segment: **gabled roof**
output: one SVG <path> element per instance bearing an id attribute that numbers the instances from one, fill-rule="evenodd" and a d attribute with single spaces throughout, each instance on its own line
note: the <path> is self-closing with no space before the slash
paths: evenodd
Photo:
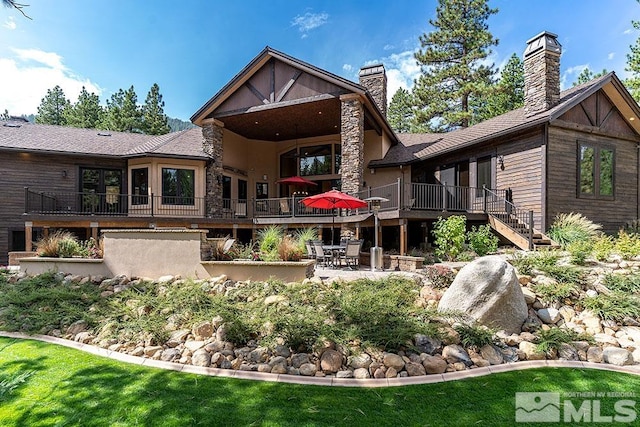
<path id="1" fill-rule="evenodd" d="M 561 92 L 559 104 L 552 108 L 529 117 L 525 116 L 524 108 L 520 108 L 495 117 L 472 126 L 447 133 L 437 134 L 397 134 L 401 143 L 391 147 L 383 159 L 371 161 L 368 166 L 373 168 L 406 164 L 431 158 L 493 139 L 529 129 L 554 120 L 599 90 L 610 84 L 622 97 L 626 104 L 624 108 L 640 117 L 640 109 L 613 71 L 603 76 Z M 640 130 L 637 123 L 631 122 L 636 131 Z"/>
<path id="2" fill-rule="evenodd" d="M 200 128 L 194 128 L 187 130 L 159 136 L 68 127 L 51 125 L 37 124 L 26 122 L 0 121 L 0 150 L 27 152 L 70 154 L 81 156 L 88 156 L 122 158 L 141 156 L 165 156 L 185 158 L 208 158 L 202 151 L 202 137 Z"/>
<path id="3" fill-rule="evenodd" d="M 210 99 L 192 115 L 190 119 L 194 124 L 201 126 L 204 119 L 208 117 L 254 75 L 272 58 L 296 68 L 310 75 L 326 81 L 341 88 L 348 92 L 357 94 L 365 98 L 365 107 L 371 111 L 375 121 L 390 135 L 393 141 L 398 142 L 395 134 L 381 112 L 370 93 L 361 85 L 344 78 L 267 46 Z"/>

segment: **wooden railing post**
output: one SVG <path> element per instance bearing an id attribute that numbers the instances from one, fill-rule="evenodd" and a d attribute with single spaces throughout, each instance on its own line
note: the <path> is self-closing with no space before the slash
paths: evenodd
<path id="1" fill-rule="evenodd" d="M 153 191 L 150 196 L 151 198 L 151 214 L 152 218 L 154 216 L 155 208 L 155 197 Z"/>
<path id="2" fill-rule="evenodd" d="M 291 199 L 290 209 L 292 217 L 295 217 L 295 212 L 296 208 L 295 201 L 295 196 L 293 195 L 292 194 Z"/>
<path id="3" fill-rule="evenodd" d="M 529 237 L 528 235 L 529 241 L 529 250 L 533 250 L 534 249 L 533 244 L 533 237 L 534 221 L 533 210 L 530 210 L 529 213 Z"/>
<path id="4" fill-rule="evenodd" d="M 397 209 L 401 209 L 402 205 L 403 197 L 402 177 L 398 177 L 397 180 Z"/>
<path id="5" fill-rule="evenodd" d="M 487 189 L 485 184 L 483 184 L 483 209 L 484 213 L 487 213 Z"/>
<path id="6" fill-rule="evenodd" d="M 442 199 L 442 210 L 445 211 L 447 210 L 447 184 L 445 181 L 443 184 L 442 190 L 443 188 Z"/>

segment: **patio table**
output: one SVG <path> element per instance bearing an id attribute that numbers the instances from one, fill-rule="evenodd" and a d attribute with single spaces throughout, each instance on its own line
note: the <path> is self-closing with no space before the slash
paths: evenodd
<path id="1" fill-rule="evenodd" d="M 326 251 L 330 251 L 332 255 L 332 265 L 335 269 L 335 267 L 340 267 L 341 265 L 341 261 L 340 256 L 342 251 L 343 252 L 346 248 L 346 246 L 342 245 L 322 245 L 323 250 Z"/>

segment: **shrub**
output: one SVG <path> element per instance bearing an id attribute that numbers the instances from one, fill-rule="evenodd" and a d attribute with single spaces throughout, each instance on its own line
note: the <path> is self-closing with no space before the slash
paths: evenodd
<path id="1" fill-rule="evenodd" d="M 567 249 L 570 254 L 572 263 L 578 265 L 584 265 L 587 257 L 591 254 L 592 246 L 592 242 L 585 240 L 578 240 L 570 243 L 567 247 Z"/>
<path id="2" fill-rule="evenodd" d="M 556 284 L 544 283 L 537 283 L 532 285 L 531 284 L 531 289 L 540 297 L 542 301 L 549 303 L 557 301 L 562 301 L 565 299 L 578 294 L 579 287 L 572 283 L 560 283 Z"/>
<path id="3" fill-rule="evenodd" d="M 229 255 L 232 259 L 251 260 L 257 260 L 259 257 L 255 250 L 255 246 L 253 242 L 250 242 L 246 244 L 236 241 L 229 251 Z"/>
<path id="4" fill-rule="evenodd" d="M 563 283 L 573 284 L 577 285 L 581 285 L 584 283 L 586 275 L 583 270 L 574 266 L 564 265 L 556 265 L 552 266 L 545 266 L 539 267 L 540 270 L 557 281 Z"/>
<path id="5" fill-rule="evenodd" d="M 280 259 L 284 261 L 299 261 L 302 257 L 304 253 L 304 250 L 300 248 L 298 241 L 294 240 L 294 238 L 288 235 L 282 238 L 279 243 L 277 248 L 277 252 Z"/>
<path id="6" fill-rule="evenodd" d="M 491 228 L 487 225 L 482 225 L 477 228 L 472 225 L 472 230 L 467 233 L 467 238 L 471 249 L 479 256 L 483 256 L 489 253 L 495 253 L 498 248 L 499 238 L 492 233 Z"/>
<path id="7" fill-rule="evenodd" d="M 535 269 L 543 271 L 546 269 L 551 268 L 556 266 L 560 256 L 557 252 L 550 250 L 544 250 L 529 253 L 521 252 L 515 252 L 509 261 L 517 270 L 519 274 L 529 275 L 533 274 Z"/>
<path id="8" fill-rule="evenodd" d="M 580 334 L 571 329 L 552 327 L 547 330 L 539 330 L 537 338 L 537 351 L 548 353 L 553 350 L 557 350 L 561 344 L 576 341 L 586 341 L 593 342 L 592 337 L 585 334 Z"/>
<path id="9" fill-rule="evenodd" d="M 460 215 L 454 215 L 444 219 L 440 216 L 435 223 L 432 232 L 435 237 L 436 255 L 447 260 L 452 261 L 456 260 L 465 248 L 466 217 Z"/>
<path id="10" fill-rule="evenodd" d="M 595 238 L 601 230 L 601 225 L 594 223 L 590 220 L 579 213 L 561 213 L 556 216 L 554 221 L 549 229 L 548 234 L 554 241 L 562 246 L 562 248 L 566 248 L 571 243 L 577 241 L 586 241 Z"/>
<path id="11" fill-rule="evenodd" d="M 604 276 L 603 284 L 609 289 L 613 291 L 618 291 L 626 293 L 631 293 L 640 294 L 640 275 L 635 274 L 631 275 L 626 275 L 611 273 Z"/>
<path id="12" fill-rule="evenodd" d="M 620 321 L 627 317 L 640 319 L 640 297 L 618 291 L 614 291 L 609 294 L 600 294 L 594 297 L 585 297 L 582 301 L 583 307 L 595 313 L 604 320 L 609 320 Z"/>
<path id="13" fill-rule="evenodd" d="M 624 231 L 629 234 L 640 234 L 640 219 L 637 219 L 629 221 L 624 225 L 623 230 Z"/>
<path id="14" fill-rule="evenodd" d="M 308 255 L 306 247 L 306 242 L 310 240 L 318 240 L 318 232 L 316 228 L 312 227 L 306 227 L 308 228 L 297 229 L 294 236 L 301 253 Z"/>
<path id="15" fill-rule="evenodd" d="M 629 234 L 622 230 L 620 230 L 617 237 L 615 241 L 614 251 L 618 253 L 624 259 L 630 259 L 634 258 L 640 254 L 640 235 L 633 234 Z"/>
<path id="16" fill-rule="evenodd" d="M 445 288 L 450 286 L 455 278 L 455 274 L 451 268 L 441 265 L 433 265 L 425 267 L 425 274 L 427 278 L 431 283 L 434 288 Z"/>
<path id="17" fill-rule="evenodd" d="M 258 244 L 261 259 L 268 261 L 276 261 L 280 259 L 278 252 L 278 248 L 284 236 L 284 231 L 280 226 L 272 225 L 263 229 L 258 232 Z"/>
<path id="18" fill-rule="evenodd" d="M 613 237 L 606 235 L 602 234 L 592 241 L 592 253 L 595 258 L 599 261 L 606 261 L 609 257 L 613 251 L 615 247 L 615 243 Z"/>
<path id="19" fill-rule="evenodd" d="M 462 344 L 466 347 L 470 347 L 476 349 L 478 349 L 488 344 L 492 344 L 494 340 L 494 336 L 496 331 L 488 328 L 486 326 L 474 324 L 466 324 L 462 323 L 454 325 L 454 330 L 459 334 Z"/>
<path id="20" fill-rule="evenodd" d="M 55 232 L 37 242 L 36 245 L 38 256 L 45 257 L 59 257 L 88 256 L 89 254 L 85 246 L 78 241 L 77 237 L 68 231 L 56 230 Z"/>

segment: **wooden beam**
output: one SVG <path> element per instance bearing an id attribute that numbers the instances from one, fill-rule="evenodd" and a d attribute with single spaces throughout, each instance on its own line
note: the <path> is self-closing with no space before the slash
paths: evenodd
<path id="1" fill-rule="evenodd" d="M 270 103 L 269 99 L 268 99 L 249 82 L 247 82 L 246 85 L 249 89 L 258 99 L 262 101 L 263 104 L 268 104 Z"/>
<path id="2" fill-rule="evenodd" d="M 303 72 L 301 70 L 297 70 L 297 71 L 292 77 L 289 81 L 282 89 L 278 95 L 277 99 L 276 97 L 276 102 L 281 102 L 293 85 Z"/>
<path id="3" fill-rule="evenodd" d="M 25 223 L 25 251 L 30 252 L 33 250 L 33 244 L 32 246 L 33 236 L 33 223 L 28 221 L 26 222 Z"/>
<path id="4" fill-rule="evenodd" d="M 275 100 L 275 60 L 273 57 L 270 62 L 270 68 L 271 73 L 270 80 L 270 102 L 274 102 Z"/>
<path id="5" fill-rule="evenodd" d="M 400 255 L 402 256 L 406 255 L 407 251 L 408 229 L 407 224 L 407 220 L 405 219 L 401 219 L 400 222 Z"/>

